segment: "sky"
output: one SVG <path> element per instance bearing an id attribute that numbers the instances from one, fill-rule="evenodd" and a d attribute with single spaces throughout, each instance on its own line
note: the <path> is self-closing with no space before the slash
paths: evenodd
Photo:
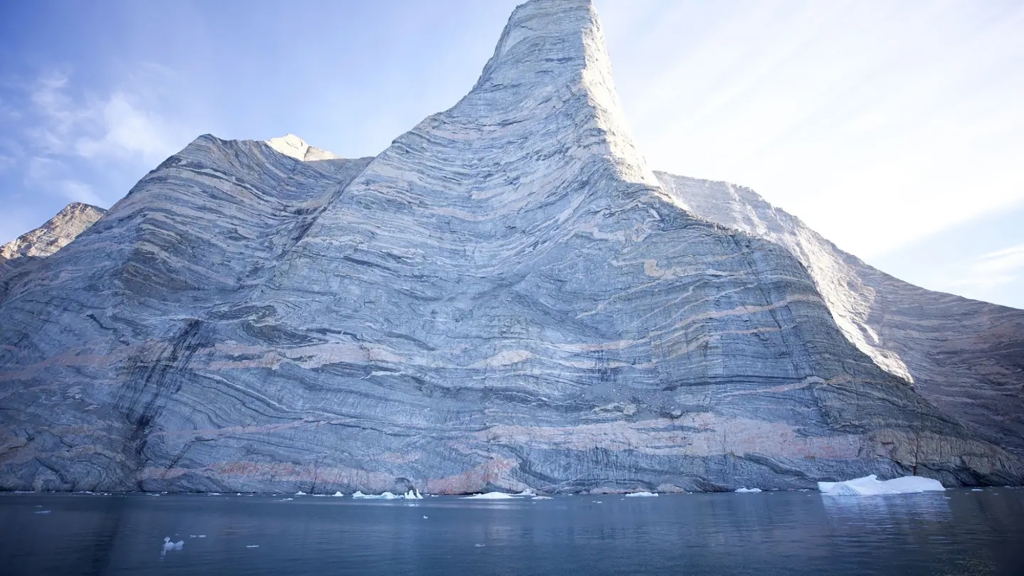
<path id="1" fill-rule="evenodd" d="M 1024 3 L 1018 1 L 828 0 L 595 0 L 609 47 L 620 98 L 638 144 L 654 169 L 748 186 L 855 255 L 897 277 L 925 287 L 1024 309 L 1024 104 Z M 125 195 L 139 178 L 200 134 L 211 133 L 223 138 L 266 139 L 293 132 L 312 144 L 346 157 L 374 156 L 427 115 L 450 107 L 473 86 L 517 0 L 308 0 L 302 3 L 261 0 L 106 0 L 90 2 L 36 0 L 0 4 L 0 243 L 38 226 L 72 200 L 108 207 Z"/>

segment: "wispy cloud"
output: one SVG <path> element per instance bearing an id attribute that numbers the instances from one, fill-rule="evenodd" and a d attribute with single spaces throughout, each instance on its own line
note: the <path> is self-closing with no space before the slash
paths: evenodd
<path id="1" fill-rule="evenodd" d="M 976 289 L 983 292 L 991 291 L 998 288 L 1024 280 L 1024 244 L 1021 244 L 980 255 L 970 266 L 968 273 L 963 277 L 949 283 L 951 287 Z"/>
<path id="2" fill-rule="evenodd" d="M 175 131 L 170 122 L 158 113 L 144 108 L 140 103 L 145 98 L 122 91 L 116 91 L 102 98 L 86 97 L 75 99 L 70 94 L 70 80 L 67 72 L 50 72 L 39 78 L 31 95 L 31 100 L 39 114 L 39 124 L 27 128 L 33 143 L 47 153 L 55 156 L 75 155 L 88 159 L 111 158 L 125 160 L 139 159 L 149 163 L 160 160 L 174 151 Z"/>
<path id="3" fill-rule="evenodd" d="M 918 239 L 1024 199 L 1024 109 L 1019 105 L 1024 91 L 1024 34 L 1024 5 L 1018 3 L 902 2 L 741 0 L 717 3 L 636 0 L 627 4 L 599 0 L 624 107 L 652 167 L 684 174 L 726 180 L 753 187 L 777 205 L 796 214 L 845 249 L 867 258 L 884 254 Z"/>

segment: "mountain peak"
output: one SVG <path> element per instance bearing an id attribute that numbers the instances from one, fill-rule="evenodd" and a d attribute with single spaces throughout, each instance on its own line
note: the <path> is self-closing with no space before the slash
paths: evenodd
<path id="1" fill-rule="evenodd" d="M 302 161 L 311 161 L 335 159 L 340 157 L 328 151 L 307 144 L 304 140 L 297 136 L 290 133 L 282 137 L 273 138 L 265 141 L 266 144 L 276 151 L 280 153 Z"/>
<path id="2" fill-rule="evenodd" d="M 615 89 L 611 65 L 598 15 L 590 0 L 532 0 L 516 7 L 503 31 L 492 56 L 485 66 L 474 88 L 460 105 L 470 100 L 472 109 L 505 110 L 507 117 L 502 122 L 518 122 L 530 117 L 539 118 L 541 108 L 550 103 L 561 109 L 555 117 L 572 118 L 578 137 L 581 131 L 598 135 L 604 149 L 602 153 L 610 159 L 623 180 L 658 186 L 658 182 L 635 145 Z M 576 104 L 582 98 L 583 106 Z"/>
<path id="3" fill-rule="evenodd" d="M 0 247 L 0 263 L 27 256 L 34 257 L 43 257 L 51 255 L 70 242 L 99 219 L 105 213 L 104 209 L 78 202 L 72 202 L 41 226 Z"/>

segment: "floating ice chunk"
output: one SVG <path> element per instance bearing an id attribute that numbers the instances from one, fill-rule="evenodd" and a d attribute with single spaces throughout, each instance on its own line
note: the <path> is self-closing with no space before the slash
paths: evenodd
<path id="1" fill-rule="evenodd" d="M 477 547 L 485 547 L 485 545 L 483 544 L 478 543 L 473 546 Z"/>
<path id="2" fill-rule="evenodd" d="M 641 492 L 629 493 L 625 494 L 625 497 L 658 497 L 658 494 L 647 491 L 639 491 Z"/>
<path id="3" fill-rule="evenodd" d="M 975 488 L 970 491 L 974 492 L 981 492 L 984 490 L 977 488 Z"/>
<path id="4" fill-rule="evenodd" d="M 537 495 L 529 488 L 527 488 L 520 492 L 521 493 L 516 494 L 516 496 L 527 497 L 531 497 Z"/>
<path id="5" fill-rule="evenodd" d="M 342 497 L 345 495 L 341 492 L 339 491 L 335 491 L 337 492 L 332 496 L 335 497 Z"/>
<path id="6" fill-rule="evenodd" d="M 206 538 L 206 535 L 198 535 L 198 538 Z"/>
<path id="7" fill-rule="evenodd" d="M 601 504 L 604 502 L 600 501 L 593 501 L 593 503 L 597 504 Z"/>
<path id="8" fill-rule="evenodd" d="M 49 514 L 52 512 L 49 510 L 40 510 L 33 513 L 38 514 Z"/>
<path id="9" fill-rule="evenodd" d="M 278 500 L 282 502 L 288 501 L 292 501 L 295 499 L 291 498 L 285 498 Z"/>
<path id="10" fill-rule="evenodd" d="M 384 500 L 399 499 L 405 497 L 402 495 L 397 495 L 387 491 L 383 493 L 378 495 L 370 494 L 364 494 L 360 491 L 357 491 L 351 496 L 355 499 L 380 499 Z"/>
<path id="11" fill-rule="evenodd" d="M 164 552 L 172 550 L 183 550 L 184 541 L 172 542 L 170 537 L 165 537 L 164 542 L 162 547 L 162 551 Z"/>
<path id="12" fill-rule="evenodd" d="M 428 516 L 424 515 L 423 518 L 424 519 L 428 519 Z"/>
<path id="13" fill-rule="evenodd" d="M 416 489 L 412 489 L 404 494 L 404 499 L 423 499 L 423 496 Z"/>
<path id="14" fill-rule="evenodd" d="M 487 493 L 475 494 L 468 496 L 462 498 L 465 499 L 471 499 L 492 500 L 509 499 L 513 499 L 517 497 L 516 495 L 498 492 L 489 492 Z"/>
<path id="15" fill-rule="evenodd" d="M 752 488 L 750 489 L 743 487 L 736 490 L 734 491 L 737 493 L 758 493 L 762 492 L 762 490 L 758 488 Z"/>
<path id="16" fill-rule="evenodd" d="M 296 496 L 304 496 L 308 495 L 306 493 L 302 491 L 298 491 L 295 495 Z"/>
<path id="17" fill-rule="evenodd" d="M 258 543 L 257 545 L 247 545 L 246 548 L 257 548 L 259 547 Z"/>
<path id="18" fill-rule="evenodd" d="M 553 498 L 552 497 L 540 495 L 532 496 L 532 500 L 550 500 Z"/>
<path id="19" fill-rule="evenodd" d="M 915 493 L 930 491 L 944 491 L 943 487 L 939 481 L 932 479 L 914 476 L 908 476 L 880 482 L 875 475 L 864 477 L 842 482 L 819 482 L 818 486 L 822 494 L 832 495 L 864 496 L 869 495 Z"/>

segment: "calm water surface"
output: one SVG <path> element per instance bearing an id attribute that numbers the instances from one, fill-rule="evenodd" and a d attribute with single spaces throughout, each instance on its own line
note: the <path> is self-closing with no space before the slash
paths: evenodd
<path id="1" fill-rule="evenodd" d="M 460 574 L 582 574 L 748 574 L 752 575 L 831 574 L 1024 575 L 1024 490 L 998 488 L 981 491 L 959 490 L 928 494 L 866 497 L 824 497 L 814 492 L 666 495 L 656 498 L 624 498 L 620 496 L 573 496 L 542 500 L 482 501 L 443 496 L 416 501 L 354 501 L 349 498 L 298 496 L 293 497 L 135 495 L 119 496 L 0 494 L 0 574 Z M 165 536 L 184 543 L 180 550 L 162 550 Z"/>

